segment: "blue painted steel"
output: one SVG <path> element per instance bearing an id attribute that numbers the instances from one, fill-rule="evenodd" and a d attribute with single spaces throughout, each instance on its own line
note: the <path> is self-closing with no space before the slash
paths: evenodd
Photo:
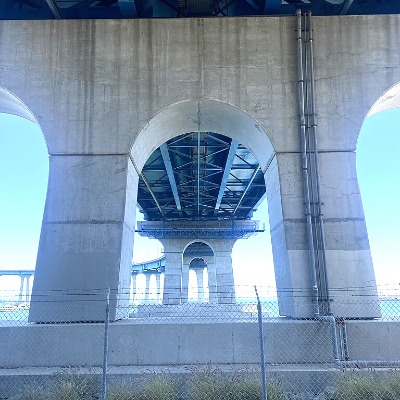
<path id="1" fill-rule="evenodd" d="M 118 0 L 118 4 L 122 15 L 124 17 L 131 18 L 135 18 L 138 16 L 137 11 L 136 5 L 134 0 Z"/>
<path id="2" fill-rule="evenodd" d="M 160 146 L 160 149 L 163 160 L 169 180 L 171 188 L 174 198 L 176 204 L 177 210 L 181 211 L 181 205 L 179 197 L 179 195 L 175 178 L 173 168 L 171 162 L 167 145 L 165 143 Z"/>
<path id="3" fill-rule="evenodd" d="M 269 15 L 295 15 L 296 10 L 310 11 L 315 15 L 331 15 L 350 14 L 354 15 L 377 14 L 400 14 L 400 0 L 364 0 L 360 1 L 346 0 L 314 0 L 310 1 L 296 0 L 233 0 L 199 1 L 186 0 L 182 1 L 176 0 L 75 0 L 68 1 L 58 0 L 0 0 L 0 19 L 15 19 L 19 20 L 38 19 L 110 19 L 133 18 L 160 18 L 209 17 Z"/>
<path id="4" fill-rule="evenodd" d="M 227 184 L 230 173 L 233 163 L 236 152 L 239 144 L 236 140 L 232 140 L 227 158 L 223 175 L 221 182 L 219 191 L 215 207 L 215 210 L 219 210 L 221 203 Z"/>
<path id="5" fill-rule="evenodd" d="M 162 257 L 152 260 L 139 263 L 135 263 L 132 265 L 131 272 L 132 275 L 136 275 L 142 273 L 161 273 L 165 271 L 165 256 L 162 256 Z"/>

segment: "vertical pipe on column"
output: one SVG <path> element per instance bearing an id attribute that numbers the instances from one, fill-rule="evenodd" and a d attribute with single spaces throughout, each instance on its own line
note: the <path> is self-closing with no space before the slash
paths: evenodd
<path id="1" fill-rule="evenodd" d="M 307 40 L 309 59 L 309 75 L 310 97 L 310 110 L 309 110 L 311 130 L 311 138 L 313 161 L 313 179 L 315 183 L 315 204 L 316 210 L 315 214 L 316 220 L 316 236 L 318 257 L 318 261 L 320 277 L 320 287 L 323 300 L 324 313 L 330 314 L 330 302 L 329 289 L 326 264 L 325 241 L 322 213 L 322 206 L 320 188 L 319 163 L 317 137 L 317 128 L 315 106 L 314 74 L 313 51 L 313 36 L 312 13 L 308 11 L 307 15 L 307 24 L 308 40 Z"/>
<path id="2" fill-rule="evenodd" d="M 316 267 L 315 253 L 311 209 L 309 175 L 309 170 L 307 152 L 306 121 L 305 116 L 305 104 L 304 81 L 303 58 L 303 46 L 302 23 L 302 18 L 301 11 L 297 10 L 297 27 L 296 31 L 297 35 L 297 56 L 298 60 L 297 64 L 298 84 L 298 98 L 300 125 L 301 147 L 302 172 L 303 182 L 303 190 L 305 205 L 307 239 L 309 247 L 309 258 L 313 295 L 314 315 L 318 316 L 319 314 L 318 286 L 317 282 Z"/>
<path id="3" fill-rule="evenodd" d="M 200 148 L 201 140 L 200 131 L 198 131 L 197 136 L 197 208 L 198 218 L 200 218 Z"/>
<path id="4" fill-rule="evenodd" d="M 110 289 L 108 288 L 106 292 L 105 316 L 104 335 L 103 357 L 102 380 L 102 391 L 101 400 L 106 400 L 107 396 L 107 378 L 108 356 L 108 345 L 109 323 L 109 313 L 110 309 L 109 307 Z"/>

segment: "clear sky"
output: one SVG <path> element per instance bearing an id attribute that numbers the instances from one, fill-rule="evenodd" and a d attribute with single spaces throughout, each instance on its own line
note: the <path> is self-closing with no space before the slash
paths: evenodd
<path id="1" fill-rule="evenodd" d="M 27 269 L 34 268 L 46 193 L 48 173 L 48 158 L 44 140 L 38 126 L 21 118 L 0 113 L 0 265 L 0 269 Z M 400 256 L 400 250 L 398 230 L 400 226 L 400 210 L 397 202 L 400 191 L 399 181 L 400 173 L 400 110 L 395 109 L 372 116 L 365 121 L 360 136 L 357 152 L 357 168 L 377 280 L 379 285 L 400 284 L 400 271 L 398 263 Z M 267 286 L 274 286 L 272 254 L 269 234 L 267 205 L 265 200 L 254 217 L 266 224 L 266 232 L 246 240 L 239 240 L 234 248 L 233 259 L 236 283 L 241 286 L 257 284 Z M 161 254 L 161 246 L 159 242 L 137 237 L 135 241 L 134 260 L 139 261 L 155 258 Z M 0 288 L 18 289 L 19 279 L 2 277 L 0 281 Z"/>

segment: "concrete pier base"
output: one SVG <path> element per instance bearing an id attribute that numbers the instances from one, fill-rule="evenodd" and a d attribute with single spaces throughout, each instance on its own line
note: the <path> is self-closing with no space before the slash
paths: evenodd
<path id="1" fill-rule="evenodd" d="M 235 322 L 231 319 L 222 320 L 218 323 L 204 323 L 192 314 L 191 321 L 179 322 L 179 318 L 151 318 L 144 322 L 133 319 L 124 320 L 112 323 L 109 328 L 109 366 L 179 366 L 189 364 L 194 365 L 255 364 L 259 362 L 259 335 L 257 319 Z M 71 323 L 69 324 L 47 324 L 0 327 L 0 342 L 4 351 L 0 351 L 0 365 L 4 368 L 101 366 L 103 361 L 104 323 Z M 310 320 L 290 320 L 283 318 L 270 319 L 264 322 L 264 338 L 267 364 L 333 364 L 332 343 L 329 323 Z M 400 348 L 397 341 L 400 336 L 400 324 L 393 322 L 371 321 L 348 321 L 347 326 L 349 357 L 354 360 L 369 360 L 396 361 L 400 360 Z M 164 337 L 169 341 L 167 347 Z"/>

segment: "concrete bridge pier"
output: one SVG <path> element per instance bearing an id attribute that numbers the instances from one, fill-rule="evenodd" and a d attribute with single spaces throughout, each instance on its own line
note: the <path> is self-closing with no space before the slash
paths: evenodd
<path id="1" fill-rule="evenodd" d="M 28 276 L 30 275 L 26 276 L 26 281 L 25 296 L 25 300 L 28 304 L 29 300 L 30 294 L 30 276 Z"/>
<path id="2" fill-rule="evenodd" d="M 133 303 L 134 303 L 137 296 L 137 285 L 136 280 L 137 282 L 137 276 L 136 274 L 132 274 L 131 276 L 130 293 L 130 302 Z"/>
<path id="3" fill-rule="evenodd" d="M 198 302 L 203 302 L 204 300 L 204 281 L 203 277 L 204 273 L 204 269 L 198 268 L 199 269 L 195 269 L 197 284 L 197 290 Z"/>
<path id="4" fill-rule="evenodd" d="M 183 256 L 182 273 L 182 286 L 181 303 L 187 303 L 188 301 L 189 283 L 189 279 L 190 261 L 188 262 L 187 258 Z"/>
<path id="5" fill-rule="evenodd" d="M 209 303 L 217 303 L 224 304 L 235 303 L 235 294 L 231 252 L 236 239 L 209 239 L 205 240 L 201 239 L 160 239 L 164 247 L 164 251 L 166 260 L 165 267 L 165 274 L 163 304 L 179 304 L 188 302 L 189 276 L 189 269 L 195 269 L 198 282 L 198 298 L 204 301 L 204 288 L 203 275 L 204 266 L 207 266 L 209 299 Z M 195 266 L 192 264 L 194 260 L 202 260 L 203 264 Z M 200 249 L 195 247 L 200 245 Z"/>
<path id="6" fill-rule="evenodd" d="M 236 299 L 235 294 L 235 288 L 232 264 L 232 250 L 236 240 L 214 240 L 215 259 L 215 263 L 217 266 L 217 270 L 218 302 L 222 304 L 226 303 L 230 304 L 235 303 Z"/>
<path id="7" fill-rule="evenodd" d="M 20 276 L 20 285 L 18 299 L 18 303 L 22 303 L 24 298 L 24 287 L 25 289 L 25 302 L 28 303 L 30 298 L 30 275 L 26 275 L 22 274 Z"/>
<path id="8" fill-rule="evenodd" d="M 156 300 L 158 304 L 161 300 L 162 302 L 161 282 L 161 274 L 160 272 L 155 274 L 156 282 L 156 292 L 157 290 L 156 296 Z"/>
<path id="9" fill-rule="evenodd" d="M 150 281 L 152 274 L 153 273 L 146 272 L 144 273 L 145 279 L 145 295 L 144 300 L 146 304 L 148 304 L 150 299 Z"/>
<path id="10" fill-rule="evenodd" d="M 217 269 L 216 264 L 214 258 L 207 263 L 208 279 L 209 302 L 210 303 L 218 303 L 218 296 L 217 275 Z"/>
<path id="11" fill-rule="evenodd" d="M 20 286 L 19 290 L 18 303 L 22 303 L 22 301 L 23 291 L 25 278 L 22 274 L 20 277 Z"/>
<path id="12" fill-rule="evenodd" d="M 165 260 L 164 286 L 163 293 L 163 304 L 171 305 L 172 304 L 180 304 L 182 297 L 182 252 L 179 246 L 179 241 L 169 240 L 161 240 L 164 248 Z"/>
<path id="13" fill-rule="evenodd" d="M 51 155 L 50 162 L 48 190 L 42 226 L 29 318 L 29 322 L 75 321 L 100 321 L 105 319 L 106 289 L 110 288 L 110 321 L 128 315 L 130 277 L 135 221 L 136 196 L 134 188 L 137 187 L 138 176 L 127 155 L 83 155 Z"/>

